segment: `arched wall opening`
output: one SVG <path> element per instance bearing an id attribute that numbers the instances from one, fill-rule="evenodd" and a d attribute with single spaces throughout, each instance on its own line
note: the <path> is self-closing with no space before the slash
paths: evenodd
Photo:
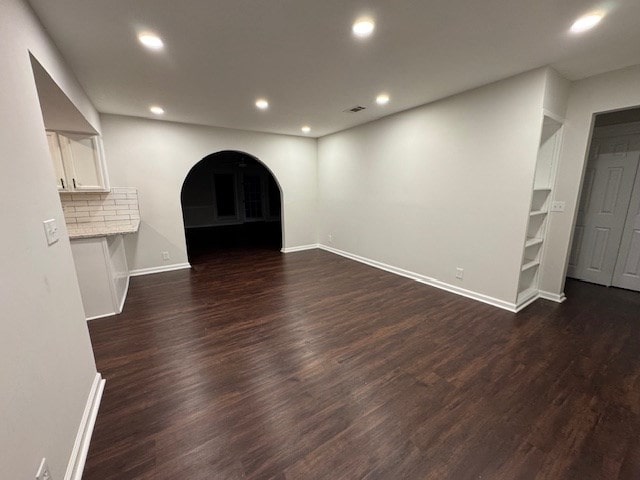
<path id="1" fill-rule="evenodd" d="M 253 248 L 279 251 L 283 245 L 284 233 L 283 210 L 283 192 L 274 174 L 257 158 L 244 152 L 230 150 L 217 152 L 206 156 L 192 167 L 184 180 L 181 191 L 181 202 L 188 258 L 191 263 L 197 263 L 208 255 L 230 248 Z"/>

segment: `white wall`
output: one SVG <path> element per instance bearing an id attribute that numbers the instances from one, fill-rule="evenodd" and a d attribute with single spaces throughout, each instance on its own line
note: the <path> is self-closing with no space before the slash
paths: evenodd
<path id="1" fill-rule="evenodd" d="M 321 138 L 319 142 L 319 165 L 320 243 L 506 302 L 515 302 L 537 151 L 541 131 L 543 102 L 547 70 L 539 69 L 362 126 Z M 464 267 L 464 281 L 455 279 L 456 267 Z"/>
<path id="2" fill-rule="evenodd" d="M 545 268 L 541 273 L 540 286 L 541 290 L 559 294 L 563 293 L 568 258 L 576 213 L 576 208 L 581 188 L 586 156 L 590 140 L 593 116 L 597 113 L 640 105 L 640 65 L 603 74 L 573 83 L 571 87 L 564 131 L 563 146 L 559 161 L 554 199 L 566 202 L 565 213 L 552 213 L 550 220 L 545 247 Z"/>
<path id="3" fill-rule="evenodd" d="M 571 84 L 571 82 L 563 77 L 551 67 L 546 70 L 546 82 L 543 106 L 545 110 L 562 119 L 565 118 Z"/>
<path id="4" fill-rule="evenodd" d="M 4 61 L 0 78 L 0 143 L 2 150 L 3 173 L 0 177 L 0 222 L 3 234 L 0 241 L 2 255 L 0 281 L 0 304 L 3 308 L 0 329 L 0 477 L 8 479 L 33 479 L 42 456 L 48 457 L 54 479 L 62 479 L 96 371 L 69 244 L 65 236 L 65 223 L 55 183 L 29 57 L 29 49 L 95 128 L 100 128 L 97 114 L 28 7 L 21 0 L 0 0 L 0 57 Z M 63 233 L 62 240 L 48 248 L 46 244 L 42 221 L 54 217 Z"/>
<path id="5" fill-rule="evenodd" d="M 139 191 L 141 226 L 138 234 L 126 237 L 129 267 L 133 270 L 187 262 L 185 239 L 180 199 L 181 186 L 189 170 L 206 155 L 224 150 L 238 150 L 254 156 L 264 163 L 276 177 L 283 191 L 284 247 L 292 247 L 317 243 L 317 179 L 316 140 L 307 138 L 208 127 L 112 115 L 102 115 L 104 146 L 112 185 L 137 187 Z M 168 251 L 171 257 L 169 261 L 162 261 L 161 251 Z"/>

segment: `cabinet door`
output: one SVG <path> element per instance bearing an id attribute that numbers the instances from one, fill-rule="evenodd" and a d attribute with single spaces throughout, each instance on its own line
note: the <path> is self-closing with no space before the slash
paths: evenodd
<path id="1" fill-rule="evenodd" d="M 66 178 L 58 136 L 55 132 L 46 132 L 50 154 L 53 164 L 56 177 L 56 183 L 59 191 L 66 191 L 69 185 Z"/>
<path id="2" fill-rule="evenodd" d="M 87 190 L 104 190 L 105 186 L 102 171 L 98 140 L 96 136 L 89 136 L 85 134 L 79 134 L 65 133 L 64 135 L 60 134 L 61 143 L 63 151 L 63 156 L 67 173 L 70 173 L 72 185 L 73 189 L 78 191 Z"/>

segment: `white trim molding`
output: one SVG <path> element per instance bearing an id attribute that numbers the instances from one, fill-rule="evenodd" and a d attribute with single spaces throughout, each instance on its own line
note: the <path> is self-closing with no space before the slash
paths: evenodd
<path id="1" fill-rule="evenodd" d="M 340 250 L 319 243 L 318 248 L 368 265 L 373 267 L 411 279 L 424 284 L 428 285 L 453 293 L 475 300 L 506 310 L 512 312 L 516 312 L 516 307 L 515 303 L 508 302 L 476 292 L 468 290 L 413 272 L 396 267 L 364 257 Z"/>
<path id="2" fill-rule="evenodd" d="M 344 251 L 322 244 L 312 244 L 303 246 L 283 248 L 280 252 L 289 253 L 314 249 L 319 249 L 392 273 L 411 279 L 418 282 L 478 301 L 515 313 L 520 311 L 535 301 L 540 298 L 561 303 L 567 299 L 564 293 L 560 294 L 554 294 L 549 292 L 539 291 L 534 293 L 519 304 L 504 301 L 497 298 L 455 286 L 418 273 L 406 270 L 364 257 Z"/>
<path id="3" fill-rule="evenodd" d="M 539 291 L 539 298 L 540 298 L 553 301 L 559 303 L 563 303 L 567 298 L 563 292 L 559 294 L 543 291 Z"/>
<path id="4" fill-rule="evenodd" d="M 90 321 L 99 319 L 114 316 L 118 314 L 118 312 L 109 312 L 111 313 L 102 314 L 94 316 L 86 317 L 86 321 Z"/>
<path id="5" fill-rule="evenodd" d="M 559 303 L 563 303 L 566 299 L 565 293 L 558 294 L 542 291 L 535 291 L 531 296 L 526 298 L 518 304 L 516 306 L 516 313 L 522 310 L 534 302 L 539 299 L 543 299 Z"/>
<path id="6" fill-rule="evenodd" d="M 182 263 L 163 266 L 152 267 L 148 268 L 137 269 L 130 271 L 130 276 L 137 276 L 153 274 L 185 269 L 190 269 L 191 267 L 190 263 L 186 262 L 187 263 Z"/>
<path id="7" fill-rule="evenodd" d="M 79 427 L 64 478 L 64 480 L 81 480 L 88 452 L 93 431 L 104 389 L 105 382 L 100 373 L 96 373 Z"/>
<path id="8" fill-rule="evenodd" d="M 309 250 L 321 248 L 318 244 L 310 244 L 306 245 L 291 247 L 283 247 L 281 250 L 282 253 L 290 253 Z"/>
<path id="9" fill-rule="evenodd" d="M 518 303 L 516 303 L 515 310 L 516 313 L 519 312 L 540 298 L 541 298 L 539 292 L 536 290 L 522 300 Z"/>

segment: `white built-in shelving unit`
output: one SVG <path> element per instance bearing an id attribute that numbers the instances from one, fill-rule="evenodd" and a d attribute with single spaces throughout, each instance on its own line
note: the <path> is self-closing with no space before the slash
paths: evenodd
<path id="1" fill-rule="evenodd" d="M 545 236 L 548 222 L 548 218 L 551 202 L 562 132 L 562 121 L 550 114 L 544 114 L 542 132 L 536 165 L 534 181 L 532 192 L 526 238 L 524 244 L 516 305 L 521 308 L 538 297 L 539 293 L 538 282 L 539 272 L 543 256 Z"/>

